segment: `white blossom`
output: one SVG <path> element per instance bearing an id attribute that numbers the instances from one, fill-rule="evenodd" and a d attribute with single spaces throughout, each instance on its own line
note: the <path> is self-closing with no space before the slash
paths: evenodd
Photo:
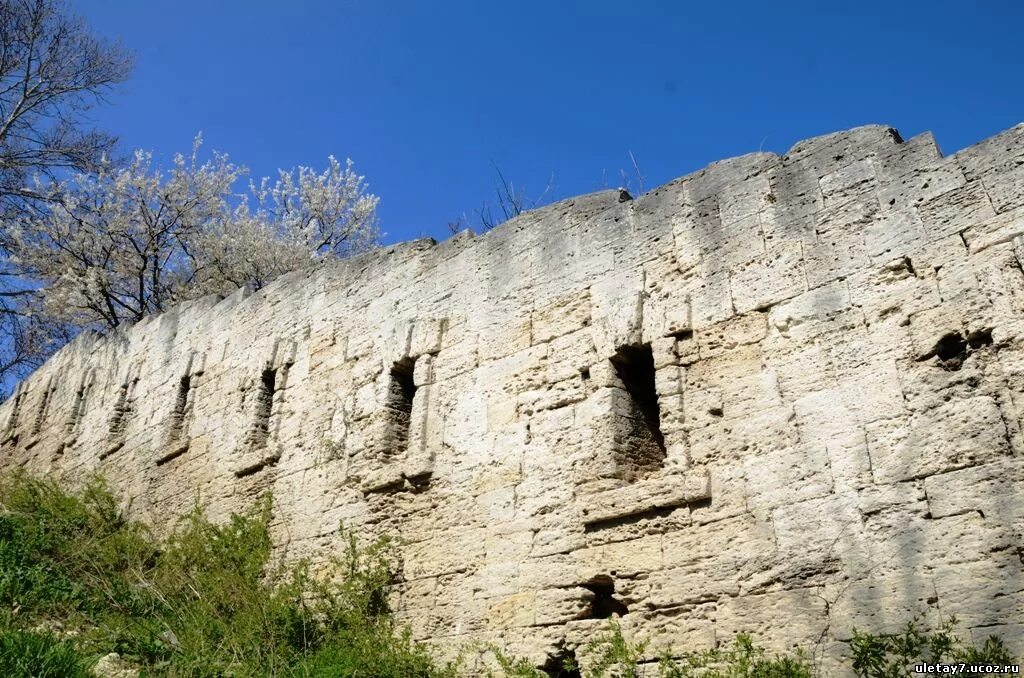
<path id="1" fill-rule="evenodd" d="M 281 274 L 333 258 L 365 250 L 377 243 L 376 197 L 367 193 L 363 177 L 356 175 L 349 160 L 343 168 L 333 157 L 322 175 L 306 167 L 281 172 L 273 187 L 264 179 L 258 188 L 251 185 L 255 209 L 244 196 L 233 200 L 232 187 L 247 170 L 217 152 L 208 160 L 200 161 L 201 137 L 197 137 L 189 158 L 178 154 L 167 172 L 154 167 L 152 153 L 138 151 L 125 167 L 106 165 L 96 172 L 78 174 L 72 180 L 49 187 L 50 208 L 20 220 L 13 226 L 11 257 L 41 284 L 42 312 L 54 321 L 80 327 L 115 327 L 163 310 L 181 301 L 212 293 L 225 294 L 244 284 L 262 287 Z"/>

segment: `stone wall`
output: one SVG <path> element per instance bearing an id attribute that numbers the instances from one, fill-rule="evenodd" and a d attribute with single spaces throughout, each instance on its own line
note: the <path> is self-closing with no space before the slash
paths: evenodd
<path id="1" fill-rule="evenodd" d="M 811 645 L 829 662 L 844 654 L 853 626 L 886 632 L 921 614 L 927 622 L 955 614 L 976 641 L 995 631 L 1024 650 L 1024 436 L 1024 124 L 945 159 L 929 134 L 903 141 L 893 129 L 871 126 L 800 142 L 783 157 L 765 152 L 722 161 L 631 201 L 610 190 L 532 211 L 483 236 L 403 243 L 334 266 L 290 275 L 259 292 L 193 302 L 105 338 L 82 336 L 24 382 L 0 409 L 0 462 L 78 481 L 97 469 L 130 499 L 133 514 L 164 526 L 199 501 L 216 517 L 247 506 L 268 489 L 277 498 L 273 536 L 287 556 L 322 558 L 338 551 L 338 523 L 403 540 L 404 579 L 394 603 L 417 637 L 451 648 L 471 640 L 495 641 L 537 662 L 571 651 L 616 613 L 627 632 L 694 650 L 750 630 L 771 647 Z"/>

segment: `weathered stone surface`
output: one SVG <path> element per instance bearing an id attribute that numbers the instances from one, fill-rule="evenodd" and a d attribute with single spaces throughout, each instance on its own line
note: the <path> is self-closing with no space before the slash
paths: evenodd
<path id="1" fill-rule="evenodd" d="M 197 300 L 104 338 L 84 334 L 26 380 L 0 408 L 0 466 L 23 467 L 77 482 L 98 469 L 129 499 L 132 513 L 165 528 L 199 501 L 218 519 L 272 490 L 276 501 L 273 538 L 286 555 L 322 561 L 334 555 L 339 522 L 367 536 L 390 534 L 400 542 L 405 570 L 393 603 L 416 637 L 450 652 L 472 641 L 495 642 L 540 664 L 564 648 L 582 649 L 609 615 L 621 615 L 624 634 L 652 640 L 650 660 L 665 646 L 705 649 L 746 631 L 779 649 L 798 643 L 818 648 L 827 666 L 846 654 L 853 627 L 887 632 L 919 614 L 926 623 L 956 615 L 977 642 L 993 631 L 1024 652 L 1024 465 L 1024 239 L 1024 125 L 944 159 L 927 133 L 903 143 L 887 126 L 871 126 L 800 142 L 784 157 L 761 153 L 724 161 L 623 203 L 615 190 L 567 200 L 526 214 L 485 235 L 398 244 L 331 266 L 294 273 L 258 292 Z"/>

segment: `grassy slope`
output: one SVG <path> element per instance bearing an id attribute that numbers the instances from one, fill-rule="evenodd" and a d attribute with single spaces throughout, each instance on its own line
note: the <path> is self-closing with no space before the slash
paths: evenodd
<path id="1" fill-rule="evenodd" d="M 144 525 L 124 519 L 115 498 L 97 478 L 75 493 L 47 481 L 18 474 L 0 478 L 0 676 L 85 677 L 100 657 L 115 652 L 145 675 L 192 676 L 346 676 L 366 678 L 441 678 L 458 674 L 460 666 L 441 664 L 394 623 L 387 606 L 387 590 L 396 577 L 394 553 L 386 541 L 361 548 L 351 536 L 342 535 L 343 553 L 326 577 L 312 578 L 305 563 L 273 563 L 267 527 L 272 513 L 269 498 L 247 514 L 234 516 L 224 525 L 213 524 L 198 510 L 186 518 L 168 540 L 158 541 Z M 804 655 L 770 656 L 743 636 L 727 649 L 679 655 L 656 664 L 641 664 L 644 646 L 628 642 L 613 624 L 584 650 L 590 662 L 586 676 L 737 677 L 744 676 L 805 678 L 815 674 L 815 665 Z M 925 635 L 911 625 L 899 636 L 858 635 L 853 644 L 853 668 L 859 676 L 911 676 L 906 667 L 921 658 L 1012 663 L 1000 644 L 994 640 L 979 648 L 960 645 L 950 627 Z M 516 676 L 580 676 L 571 658 L 542 672 L 520 660 L 489 650 L 505 673 Z"/>

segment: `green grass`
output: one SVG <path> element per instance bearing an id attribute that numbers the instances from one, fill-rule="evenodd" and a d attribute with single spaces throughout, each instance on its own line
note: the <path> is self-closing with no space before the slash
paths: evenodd
<path id="1" fill-rule="evenodd" d="M 12 677 L 31 676 L 38 678 L 75 678 L 91 676 L 89 669 L 92 663 L 80 654 L 70 642 L 60 640 L 50 633 L 33 633 L 8 628 L 0 632 L 0 675 Z"/>
<path id="2" fill-rule="evenodd" d="M 222 525 L 212 523 L 199 510 L 189 515 L 169 538 L 159 543 L 143 525 L 124 520 L 111 493 L 96 479 L 80 493 L 70 493 L 49 482 L 19 474 L 0 483 L 0 628 L 10 649 L 7 655 L 29 665 L 86 660 L 113 652 L 152 675 L 195 676 L 293 676 L 430 677 L 450 674 L 449 667 L 440 666 L 394 622 L 387 607 L 387 589 L 394 577 L 390 547 L 384 541 L 360 550 L 350 536 L 343 554 L 321 578 L 311 577 L 306 562 L 285 566 L 272 561 L 269 534 L 270 500 Z M 49 633 L 25 634 L 26 629 L 54 629 Z M 30 672 L 0 671 L 0 675 L 34 675 Z M 76 675 L 69 670 L 53 675 Z"/>
<path id="3" fill-rule="evenodd" d="M 459 674 L 460 665 L 440 663 L 395 622 L 388 607 L 388 592 L 397 576 L 395 549 L 387 540 L 361 546 L 351 534 L 342 533 L 342 553 L 314 578 L 306 561 L 287 564 L 275 561 L 268 531 L 272 506 L 269 496 L 248 512 L 217 525 L 196 509 L 166 539 L 157 539 L 146 526 L 123 517 L 116 499 L 99 478 L 89 481 L 81 491 L 70 492 L 50 482 L 19 473 L 0 478 L 0 676 L 84 677 L 101 657 L 114 652 L 145 676 L 247 676 L 385 678 L 447 678 Z M 588 668 L 582 672 L 569 654 L 542 672 L 524 660 L 487 649 L 506 675 L 522 678 L 550 676 L 600 678 L 810 678 L 821 673 L 805 652 L 770 654 L 743 635 L 726 647 L 693 653 L 669 653 L 658 662 L 642 661 L 650 656 L 646 644 L 628 641 L 614 622 L 579 651 Z M 850 670 L 863 678 L 900 678 L 911 675 L 916 662 L 1016 663 L 995 637 L 976 647 L 960 642 L 951 623 L 927 633 L 912 623 L 896 635 L 854 634 Z"/>

